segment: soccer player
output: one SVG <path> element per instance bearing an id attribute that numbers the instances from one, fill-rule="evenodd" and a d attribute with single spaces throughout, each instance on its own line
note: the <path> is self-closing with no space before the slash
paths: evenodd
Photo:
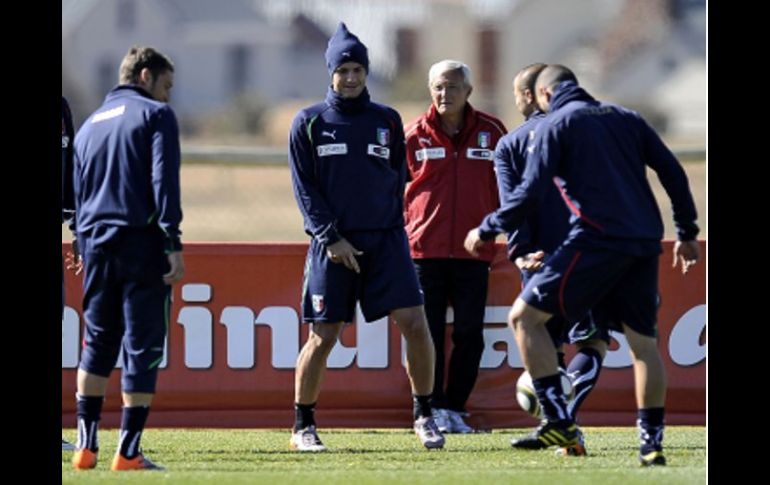
<path id="1" fill-rule="evenodd" d="M 464 237 L 485 215 L 499 207 L 493 164 L 494 147 L 506 130 L 502 122 L 491 115 L 475 110 L 467 101 L 473 90 L 470 68 L 464 63 L 453 60 L 443 60 L 432 65 L 428 74 L 428 86 L 432 102 L 428 111 L 406 126 L 407 161 L 410 179 L 405 192 L 405 218 L 410 250 L 425 298 L 425 309 L 436 353 L 432 407 L 439 431 L 453 433 L 469 433 L 474 430 L 462 419 L 467 416 L 466 403 L 476 382 L 484 346 L 483 325 L 490 265 L 495 253 L 494 243 L 490 241 L 482 247 L 479 258 L 471 257 L 463 247 Z M 450 301 L 454 312 L 452 339 L 453 347 L 445 386 L 445 354 L 446 312 Z"/>
<path id="2" fill-rule="evenodd" d="M 559 368 L 566 369 L 574 384 L 574 399 L 568 403 L 568 413 L 576 420 L 579 408 L 597 382 L 609 341 L 609 332 L 607 328 L 596 323 L 597 312 L 589 311 L 585 317 L 576 323 L 567 331 L 567 322 L 557 313 L 545 324 L 557 350 Z M 508 234 L 509 257 L 522 272 L 522 287 L 541 269 L 547 259 L 565 239 L 570 229 L 569 221 L 570 213 L 555 185 L 547 188 L 534 213 L 530 214 L 518 228 Z M 524 68 L 514 77 L 513 88 L 516 108 L 525 118 L 525 122 L 502 138 L 497 146 L 495 154 L 495 168 L 501 199 L 508 197 L 522 181 L 529 146 L 535 137 L 538 123 L 545 115 L 537 105 L 535 93 L 535 80 L 547 64 L 537 63 Z M 581 433 L 578 444 L 557 449 L 560 454 L 586 455 L 585 444 Z M 566 341 L 577 345 L 578 351 L 567 368 L 563 346 Z M 511 444 L 515 447 L 537 447 L 541 442 L 515 439 Z"/>
<path id="3" fill-rule="evenodd" d="M 74 199 L 72 183 L 73 181 L 73 152 L 72 143 L 74 140 L 74 126 L 71 111 L 67 100 L 62 96 L 62 176 L 61 224 L 67 221 L 71 221 L 74 216 Z M 64 289 L 64 262 L 62 262 L 62 295 L 61 314 L 63 319 L 63 313 L 65 296 Z M 75 449 L 73 445 L 62 438 L 62 450 L 71 451 Z"/>
<path id="4" fill-rule="evenodd" d="M 660 213 L 646 177 L 646 166 L 654 170 L 671 200 L 679 239 L 674 246 L 674 262 L 685 273 L 699 258 L 695 207 L 684 169 L 650 126 L 637 113 L 616 105 L 599 102 L 580 87 L 572 71 L 562 65 L 548 65 L 535 81 L 538 106 L 548 114 L 539 124 L 521 183 L 502 203 L 501 209 L 487 216 L 479 227 L 468 232 L 464 246 L 472 253 L 499 232 L 515 230 L 536 205 L 552 182 L 557 184 L 572 214 L 570 234 L 538 273 L 532 277 L 512 306 L 508 322 L 517 329 L 516 340 L 526 367 L 530 373 L 546 419 L 526 440 L 544 445 L 570 446 L 578 442 L 579 432 L 562 393 L 555 350 L 544 324 L 557 312 L 568 321 L 579 321 L 591 308 L 605 310 L 626 337 L 632 351 L 640 441 L 639 462 L 644 466 L 667 464 L 662 449 L 666 384 L 664 367 L 657 345 L 657 273 L 663 228 Z"/>
<path id="5" fill-rule="evenodd" d="M 163 358 L 172 284 L 181 280 L 184 270 L 179 224 L 182 218 L 179 177 L 180 149 L 177 119 L 168 103 L 174 80 L 174 68 L 170 59 L 153 48 L 133 46 L 120 65 L 119 85 L 108 93 L 104 102 L 84 123 L 75 138 L 75 175 L 76 227 L 85 269 L 83 306 L 85 321 L 84 345 L 77 375 L 77 410 L 78 442 L 72 461 L 74 469 L 90 469 L 96 466 L 98 451 L 97 430 L 108 378 L 123 348 L 122 385 L 123 410 L 118 449 L 111 463 L 112 471 L 161 469 L 142 454 L 140 441 L 156 389 L 158 367 Z"/>
<path id="6" fill-rule="evenodd" d="M 426 448 L 441 448 L 445 440 L 433 421 L 429 400 L 433 387 L 434 351 L 423 307 L 423 299 L 409 253 L 403 218 L 403 197 L 406 174 L 403 125 L 399 114 L 391 108 L 371 101 L 366 86 L 369 64 L 367 47 L 341 23 L 328 43 L 325 56 L 331 82 L 324 101 L 301 110 L 292 123 L 289 140 L 289 156 L 294 193 L 303 216 L 305 231 L 312 237 L 306 261 L 302 297 L 302 320 L 311 324 L 309 336 L 298 357 L 295 380 L 295 422 L 290 446 L 299 451 L 324 451 L 325 447 L 317 435 L 314 411 L 330 352 L 337 341 L 344 323 L 352 321 L 357 299 L 368 322 L 391 315 L 406 341 L 406 357 L 414 404 L 414 431 Z"/>

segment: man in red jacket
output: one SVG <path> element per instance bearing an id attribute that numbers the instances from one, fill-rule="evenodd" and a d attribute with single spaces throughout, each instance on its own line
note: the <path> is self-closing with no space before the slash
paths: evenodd
<path id="1" fill-rule="evenodd" d="M 424 294 L 426 313 L 436 352 L 435 378 L 432 396 L 436 423 L 442 432 L 467 433 L 474 431 L 462 420 L 467 414 L 465 405 L 476 381 L 483 348 L 483 320 L 486 300 L 489 266 L 495 252 L 492 240 L 485 245 L 478 257 L 471 256 L 463 247 L 464 235 L 481 221 L 485 214 L 499 206 L 494 164 L 494 150 L 498 140 L 507 133 L 501 120 L 475 109 L 467 102 L 472 90 L 471 72 L 467 64 L 452 60 L 442 60 L 429 69 L 429 87 L 432 103 L 427 112 L 405 127 L 409 181 L 405 194 L 405 220 L 411 253 Z M 447 306 L 451 304 L 454 312 L 453 347 L 445 387 L 445 334 Z"/>

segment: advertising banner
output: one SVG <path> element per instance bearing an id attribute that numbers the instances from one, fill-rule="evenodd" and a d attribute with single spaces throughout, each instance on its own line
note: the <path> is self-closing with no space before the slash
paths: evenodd
<path id="1" fill-rule="evenodd" d="M 293 421 L 294 377 L 296 359 L 309 327 L 300 323 L 299 304 L 307 243 L 248 244 L 186 243 L 184 252 L 187 271 L 183 282 L 175 287 L 166 349 L 150 420 L 151 426 L 188 427 L 290 427 Z M 320 425 L 327 427 L 407 427 L 411 425 L 411 393 L 404 365 L 404 344 L 396 326 L 385 318 L 374 322 L 364 322 L 359 310 L 356 321 L 348 325 L 331 354 L 316 413 Z M 706 302 L 705 263 L 699 261 L 686 276 L 671 268 L 672 242 L 666 242 L 660 264 L 659 345 L 668 374 L 666 424 L 705 424 L 706 400 Z M 505 258 L 505 247 L 501 243 L 491 271 L 484 330 L 485 346 L 478 380 L 468 403 L 470 425 L 481 428 L 531 426 L 537 422 L 519 408 L 515 398 L 515 383 L 524 368 L 511 330 L 505 324 L 509 308 L 520 289 L 518 270 Z M 580 421 L 582 425 L 633 425 L 636 414 L 633 373 L 627 343 L 621 334 L 615 334 L 597 386 L 581 408 Z M 66 306 L 62 326 L 62 423 L 74 426 L 76 372 L 82 340 L 82 277 L 65 272 Z M 120 426 L 120 383 L 118 367 L 110 379 L 102 424 L 106 427 Z M 575 353 L 568 347 L 567 360 Z"/>

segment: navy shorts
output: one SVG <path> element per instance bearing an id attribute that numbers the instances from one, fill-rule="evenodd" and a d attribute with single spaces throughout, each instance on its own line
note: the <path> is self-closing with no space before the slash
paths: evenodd
<path id="1" fill-rule="evenodd" d="M 326 255 L 326 247 L 313 239 L 310 244 L 306 260 L 302 293 L 303 322 L 323 322 L 332 323 L 353 321 L 356 302 L 360 301 L 362 312 L 367 321 L 373 321 L 388 315 L 392 310 L 423 305 L 423 298 L 409 251 L 406 235 L 403 227 L 390 230 L 349 233 L 344 236 L 353 246 L 364 254 L 356 258 L 362 273 L 358 274 L 339 263 L 332 263 Z"/>
<path id="2" fill-rule="evenodd" d="M 565 339 L 568 343 L 573 344 L 597 339 L 602 340 L 609 344 L 611 339 L 609 333 L 610 325 L 610 321 L 604 321 L 602 313 L 592 309 L 579 321 L 573 324 L 569 328 Z"/>
<path id="3" fill-rule="evenodd" d="M 546 328 L 556 348 L 566 343 L 574 344 L 596 339 L 600 339 L 610 343 L 609 326 L 606 322 L 599 321 L 605 316 L 602 312 L 596 312 L 590 309 L 587 314 L 577 322 L 570 324 L 569 325 L 562 315 L 555 314 L 546 323 Z M 525 286 L 533 276 L 538 273 L 527 271 L 521 271 L 522 286 Z"/>
<path id="4" fill-rule="evenodd" d="M 657 335 L 658 275 L 658 254 L 646 256 L 636 256 L 600 249 L 577 248 L 568 244 L 559 248 L 542 269 L 531 278 L 519 296 L 531 306 L 574 322 L 582 320 L 592 308 L 595 322 L 605 329 L 622 331 L 621 321 L 640 334 L 653 337 Z"/>
<path id="5" fill-rule="evenodd" d="M 83 308 L 85 320 L 85 336 L 79 367 L 92 374 L 108 377 L 116 364 L 119 353 L 122 348 L 122 391 L 127 392 L 155 393 L 158 367 L 162 360 L 170 306 L 170 287 L 164 284 L 162 276 L 168 269 L 168 261 L 163 249 L 162 233 L 159 227 L 147 228 L 121 228 L 111 240 L 96 247 L 89 237 L 79 237 L 85 265 Z"/>

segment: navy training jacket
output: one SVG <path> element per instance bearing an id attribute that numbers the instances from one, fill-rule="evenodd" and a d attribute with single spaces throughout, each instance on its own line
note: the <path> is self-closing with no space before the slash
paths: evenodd
<path id="1" fill-rule="evenodd" d="M 569 220 L 570 213 L 556 185 L 545 190 L 534 214 L 530 214 L 522 224 L 508 234 L 507 242 L 509 260 L 514 261 L 517 257 L 541 249 L 550 255 L 565 240 L 570 228 Z M 526 165 L 527 151 L 534 141 L 538 123 L 546 116 L 542 111 L 535 111 L 519 126 L 506 135 L 498 142 L 495 152 L 495 169 L 501 201 L 512 194 L 517 186 L 521 183 Z"/>
<path id="2" fill-rule="evenodd" d="M 325 101 L 301 110 L 294 119 L 289 135 L 289 158 L 294 194 L 303 217 L 305 231 L 324 245 L 331 245 L 347 232 L 403 228 L 403 198 L 406 176 L 404 133 L 400 115 L 393 109 L 370 101 L 366 89 L 356 99 L 342 99 L 329 87 Z"/>
<path id="3" fill-rule="evenodd" d="M 178 125 L 174 112 L 169 105 L 155 100 L 143 89 L 134 85 L 119 85 L 108 93 L 104 102 L 82 125 L 75 138 L 75 184 L 77 233 L 90 237 L 98 233 L 107 240 L 117 232 L 114 227 L 144 227 L 154 224 L 159 225 L 166 235 L 166 252 L 181 250 L 180 231 L 182 216 L 180 193 L 180 151 Z"/>
<path id="4" fill-rule="evenodd" d="M 545 190 L 554 182 L 558 183 L 572 215 L 569 239 L 590 241 L 621 251 L 661 251 L 660 241 L 663 235 L 663 224 L 659 210 L 645 173 L 646 166 L 654 170 L 672 202 L 674 218 L 679 240 L 692 240 L 697 236 L 696 209 L 683 168 L 651 127 L 635 112 L 620 106 L 597 101 L 573 81 L 558 84 L 551 100 L 551 112 L 539 123 L 533 151 L 528 155 L 523 181 L 503 203 L 499 210 L 487 216 L 479 228 L 482 239 L 489 239 L 499 232 L 514 230 L 537 204 Z"/>

